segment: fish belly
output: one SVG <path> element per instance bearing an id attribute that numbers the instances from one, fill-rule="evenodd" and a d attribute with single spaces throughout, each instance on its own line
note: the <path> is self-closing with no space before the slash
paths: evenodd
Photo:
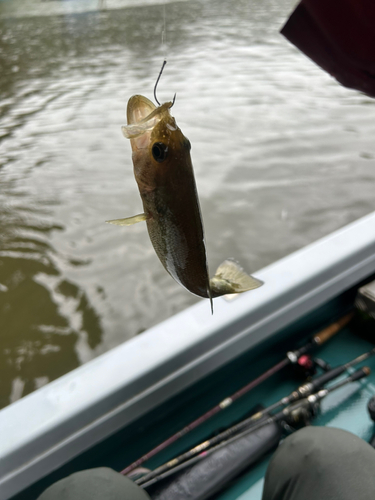
<path id="1" fill-rule="evenodd" d="M 178 199 L 172 198 L 161 189 L 155 191 L 146 199 L 142 196 L 145 212 L 151 214 L 147 221 L 148 232 L 153 246 L 162 264 L 169 274 L 180 284 L 194 294 L 208 299 L 209 280 L 202 222 L 197 198 L 192 200 L 182 194 Z"/>

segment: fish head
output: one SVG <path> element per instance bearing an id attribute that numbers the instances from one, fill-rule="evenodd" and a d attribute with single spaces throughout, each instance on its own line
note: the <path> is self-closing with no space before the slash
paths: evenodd
<path id="1" fill-rule="evenodd" d="M 127 117 L 128 125 L 121 128 L 124 136 L 130 139 L 132 150 L 135 177 L 140 187 L 142 186 L 146 189 L 152 189 L 166 182 L 170 169 L 175 169 L 177 164 L 184 164 L 186 160 L 190 161 L 190 142 L 182 133 L 170 113 L 173 102 L 165 103 L 157 107 L 147 97 L 136 95 L 130 98 L 127 108 Z"/>

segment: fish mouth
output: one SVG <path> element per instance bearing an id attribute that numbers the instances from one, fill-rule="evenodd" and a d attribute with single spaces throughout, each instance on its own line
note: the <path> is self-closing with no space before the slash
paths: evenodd
<path id="1" fill-rule="evenodd" d="M 141 122 L 151 114 L 157 107 L 147 98 L 141 95 L 135 95 L 129 99 L 127 110 L 127 121 L 128 125 L 137 124 Z"/>
<path id="2" fill-rule="evenodd" d="M 150 100 L 143 96 L 139 95 L 135 95 L 129 99 L 127 110 L 127 117 L 128 125 L 121 128 L 124 136 L 129 139 L 134 139 L 148 132 L 150 132 L 166 113 L 169 114 L 169 109 L 173 103 L 169 102 L 163 104 L 157 107 Z"/>

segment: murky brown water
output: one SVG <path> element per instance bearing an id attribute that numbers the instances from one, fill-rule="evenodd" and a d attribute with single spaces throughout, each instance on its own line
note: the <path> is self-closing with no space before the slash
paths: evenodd
<path id="1" fill-rule="evenodd" d="M 106 225 L 105 220 L 141 213 L 141 202 L 133 176 L 129 143 L 121 135 L 127 100 L 134 92 L 150 96 L 165 53 L 161 46 L 163 7 L 158 1 L 132 7 L 126 0 L 40 2 L 36 0 L 0 0 L 0 407 L 5 405 L 199 300 L 178 286 L 165 272 L 151 247 L 144 224 L 123 228 Z M 168 64 L 159 86 L 159 99 L 168 100 L 177 92 L 174 117 L 190 141 L 205 224 L 209 263 L 212 270 L 226 257 L 234 257 L 252 272 L 375 209 L 375 101 L 343 88 L 292 47 L 277 33 L 295 2 L 287 0 L 194 0 L 166 4 Z"/>

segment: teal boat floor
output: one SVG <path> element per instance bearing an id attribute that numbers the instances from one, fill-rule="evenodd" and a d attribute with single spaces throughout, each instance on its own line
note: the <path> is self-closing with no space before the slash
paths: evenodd
<path id="1" fill-rule="evenodd" d="M 129 426 L 88 451 L 18 495 L 13 500 L 33 500 L 51 483 L 78 470 L 101 466 L 107 466 L 119 471 L 214 406 L 283 358 L 287 351 L 304 344 L 304 340 L 342 314 L 349 303 L 341 298 L 339 302 L 332 302 L 276 335 L 273 344 L 262 344 L 178 395 Z M 213 433 L 230 425 L 244 416 L 259 403 L 268 406 L 291 392 L 304 381 L 297 378 L 291 367 L 287 367 L 264 383 L 148 461 L 143 466 L 152 469 L 204 440 Z M 374 427 L 366 408 L 369 400 L 375 393 L 375 356 L 358 366 L 368 366 L 374 370 L 367 379 L 343 387 L 330 395 L 322 402 L 321 411 L 311 425 L 330 426 L 348 430 L 368 441 L 372 435 Z M 344 329 L 325 345 L 313 352 L 334 367 L 340 365 L 373 348 L 373 344 L 354 334 L 352 326 Z M 261 500 L 263 480 L 269 456 L 229 485 L 224 491 L 213 498 L 222 500 Z"/>
<path id="2" fill-rule="evenodd" d="M 374 424 L 367 411 L 367 404 L 369 400 L 375 393 L 375 356 L 349 370 L 349 374 L 362 366 L 369 366 L 373 372 L 364 380 L 347 385 L 330 394 L 322 401 L 320 411 L 316 418 L 312 421 L 312 425 L 337 427 L 352 432 L 368 442 L 375 429 Z M 201 441 L 211 434 L 213 429 L 219 429 L 225 427 L 259 403 L 266 407 L 292 392 L 301 383 L 291 375 L 290 371 L 286 370 L 272 380 L 259 387 L 210 420 L 201 428 L 194 431 L 147 463 L 143 465 L 152 469 Z M 348 327 L 341 332 L 324 346 L 317 350 L 316 354 L 327 362 L 333 367 L 338 366 L 373 348 L 373 344 L 355 336 Z M 262 495 L 263 481 L 270 455 L 234 481 L 222 492 L 214 496 L 215 500 L 260 500 Z M 339 377 L 336 382 L 345 377 Z"/>
<path id="3" fill-rule="evenodd" d="M 367 412 L 367 404 L 370 398 L 375 395 L 375 356 L 357 366 L 368 366 L 373 369 L 369 377 L 361 381 L 347 385 L 329 395 L 322 401 L 320 414 L 311 423 L 315 426 L 330 426 L 350 431 L 368 442 L 375 431 L 374 423 Z M 319 350 L 319 357 L 330 363 L 332 367 L 337 366 L 352 359 L 374 347 L 370 343 L 355 336 L 347 329 Z M 264 477 L 270 457 L 268 457 L 257 465 L 232 484 L 229 488 L 214 499 L 227 500 L 260 500 L 262 495 Z M 264 395 L 263 402 L 265 406 L 278 400 L 297 385 L 285 382 L 280 386 L 276 387 L 270 392 Z M 352 368 L 350 372 L 356 371 Z"/>

